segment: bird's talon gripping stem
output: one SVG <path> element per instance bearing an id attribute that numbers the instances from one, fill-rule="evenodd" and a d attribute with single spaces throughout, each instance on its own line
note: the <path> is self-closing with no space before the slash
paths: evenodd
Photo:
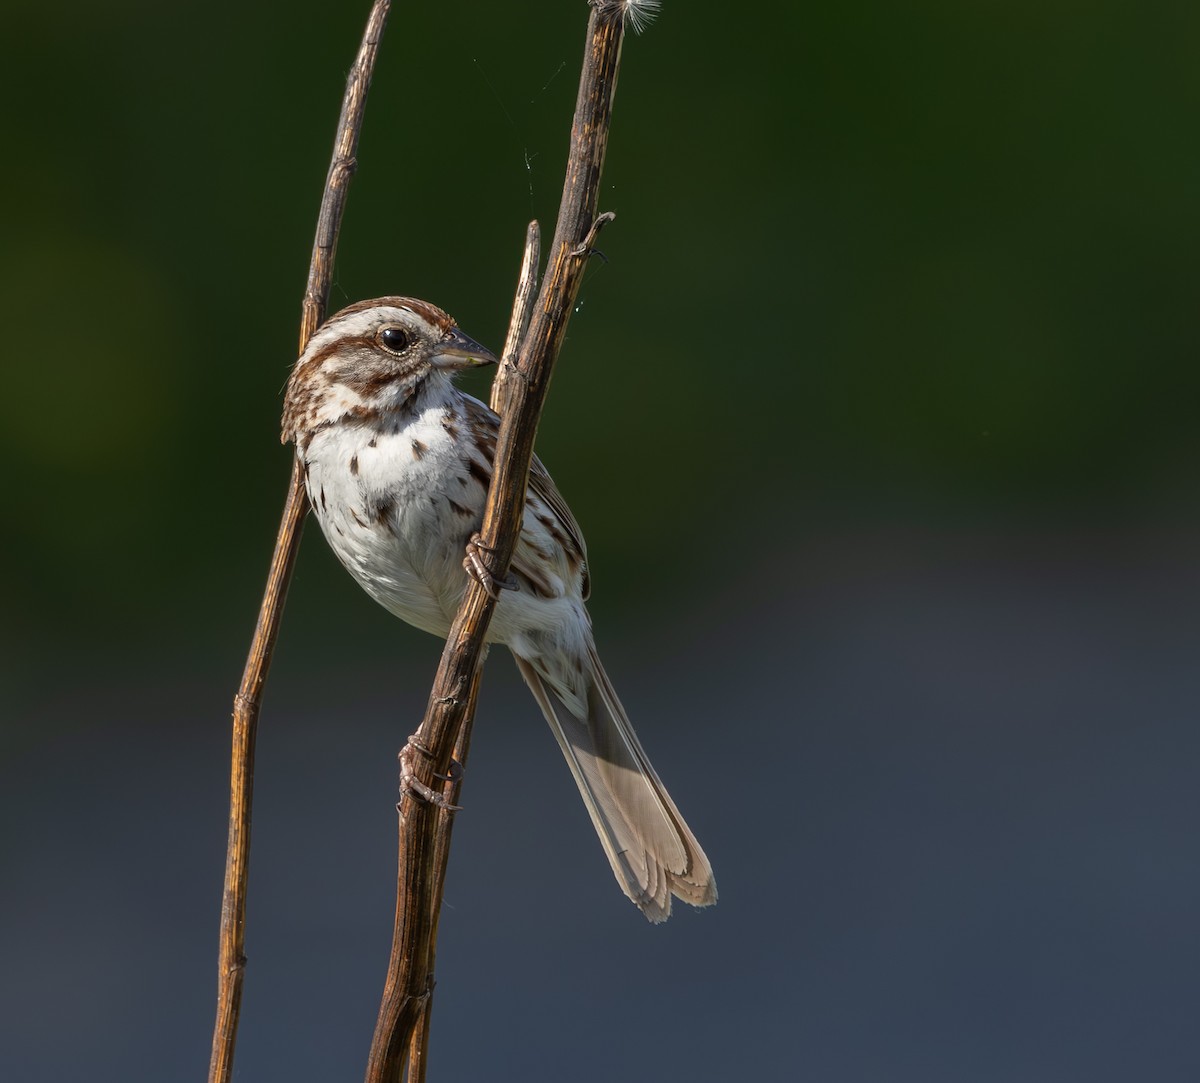
<path id="1" fill-rule="evenodd" d="M 499 600 L 500 589 L 517 590 L 518 586 L 512 575 L 508 575 L 502 580 L 498 580 L 488 565 L 485 558 L 494 553 L 493 549 L 482 544 L 480 536 L 477 532 L 468 540 L 463 565 L 467 573 L 479 583 L 493 600 Z"/>
<path id="2" fill-rule="evenodd" d="M 406 793 L 446 811 L 458 811 L 462 807 L 452 803 L 444 794 L 430 787 L 417 778 L 413 763 L 416 756 L 421 755 L 429 758 L 431 754 L 428 748 L 418 742 L 414 733 L 399 754 L 400 772 L 400 791 L 402 796 Z M 449 775 L 442 775 L 435 772 L 434 776 L 444 781 L 459 781 L 463 773 L 462 764 L 452 761 Z"/>

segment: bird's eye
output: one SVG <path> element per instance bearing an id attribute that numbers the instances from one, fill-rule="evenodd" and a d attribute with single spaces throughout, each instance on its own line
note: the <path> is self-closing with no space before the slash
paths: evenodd
<path id="1" fill-rule="evenodd" d="M 398 353 L 408 349 L 412 342 L 409 332 L 401 328 L 395 327 L 390 327 L 383 330 L 381 334 L 381 341 L 387 349 Z"/>

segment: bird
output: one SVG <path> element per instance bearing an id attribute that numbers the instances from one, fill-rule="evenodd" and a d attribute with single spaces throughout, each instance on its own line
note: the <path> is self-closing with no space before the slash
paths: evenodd
<path id="1" fill-rule="evenodd" d="M 453 381 L 458 371 L 498 361 L 491 352 L 460 330 L 453 318 L 437 306 L 414 298 L 391 296 L 352 303 L 320 325 L 295 363 L 286 387 L 281 439 L 294 444 L 312 511 L 334 555 L 372 599 L 409 624 L 440 637 L 448 635 L 470 575 L 488 576 L 477 539 L 492 473 L 500 421 L 488 406 L 460 390 Z M 673 897 L 700 908 L 717 902 L 717 890 L 710 862 L 654 770 L 599 659 L 585 602 L 591 590 L 587 553 L 581 529 L 544 465 L 533 457 L 521 528 L 504 591 L 500 589 L 486 641 L 507 646 L 565 756 L 617 882 L 652 924 L 668 919 Z"/>

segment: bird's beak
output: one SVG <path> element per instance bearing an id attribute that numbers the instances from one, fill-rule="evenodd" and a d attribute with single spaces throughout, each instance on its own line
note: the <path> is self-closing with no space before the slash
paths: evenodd
<path id="1" fill-rule="evenodd" d="M 456 327 L 443 337 L 432 359 L 432 367 L 448 370 L 458 369 L 470 366 L 479 366 L 498 363 L 498 360 L 492 352 L 469 337 Z"/>

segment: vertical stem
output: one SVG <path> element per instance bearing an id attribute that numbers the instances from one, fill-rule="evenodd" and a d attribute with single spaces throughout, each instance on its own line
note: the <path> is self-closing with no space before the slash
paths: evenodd
<path id="1" fill-rule="evenodd" d="M 432 888 L 433 927 L 428 948 L 427 970 L 431 976 L 435 971 L 437 940 L 441 912 L 440 901 L 443 897 L 454 819 L 453 809 L 438 809 L 434 862 L 435 868 Z M 423 1003 L 420 1018 L 410 1041 L 408 1057 L 407 1083 L 425 1083 L 433 998 L 432 983 Z M 465 770 L 470 743 L 473 717 L 469 716 L 464 722 L 455 746 L 454 759 L 460 771 Z M 461 783 L 457 788 L 451 783 L 444 790 L 446 797 L 457 799 L 461 794 Z M 472 702 L 476 701 L 483 666 L 476 673 L 475 685 L 470 692 Z"/>
<path id="2" fill-rule="evenodd" d="M 278 630 L 308 500 L 298 466 L 294 465 L 258 620 L 242 682 L 234 701 L 228 841 L 222 905 L 219 954 L 219 994 L 210 1061 L 210 1083 L 226 1083 L 231 1075 L 245 970 L 245 915 L 249 862 L 255 743 L 261 694 Z"/>
<path id="3" fill-rule="evenodd" d="M 540 290 L 528 333 L 524 336 L 513 378 L 507 380 L 492 478 L 481 530 L 481 544 L 491 555 L 492 573 L 501 580 L 507 573 L 522 521 L 528 475 L 539 418 L 595 234 L 612 215 L 596 216 L 601 168 L 607 141 L 627 5 L 609 0 L 593 0 L 562 200 L 551 251 L 551 264 Z M 405 793 L 401 801 L 396 920 L 387 977 L 366 1074 L 367 1083 L 400 1083 L 413 1038 L 432 989 L 432 943 L 442 884 L 436 872 L 438 809 Z M 473 714 L 484 641 L 496 601 L 471 577 L 446 643 L 417 740 L 432 755 L 414 760 L 418 781 L 428 787 L 449 768 L 451 752 L 464 721 Z M 424 1071 L 419 1054 L 415 1066 Z"/>
<path id="4" fill-rule="evenodd" d="M 493 383 L 490 401 L 494 410 L 502 397 L 507 376 L 511 373 L 521 340 L 529 324 L 537 283 L 540 231 L 537 221 L 532 221 L 527 228 L 523 256 L 505 343 L 501 356 L 502 368 Z M 434 859 L 434 875 L 431 903 L 434 919 L 426 966 L 431 976 L 435 970 L 437 936 L 453 826 L 453 811 L 439 808 Z M 428 1055 L 432 997 L 432 986 L 421 1007 L 420 1017 L 409 1044 L 407 1076 L 408 1083 L 424 1083 Z M 465 717 L 457 739 L 453 756 L 460 772 L 465 768 L 482 670 L 482 664 L 476 671 L 472 688 L 467 693 L 473 712 Z M 456 800 L 461 792 L 449 784 L 444 791 L 446 798 Z"/>
<path id="5" fill-rule="evenodd" d="M 531 221 L 527 227 L 524 251 L 507 334 L 501 355 L 501 364 L 499 372 L 493 383 L 489 402 L 492 410 L 499 414 L 503 412 L 504 390 L 508 380 L 515 371 L 521 345 L 528 330 L 537 289 L 540 252 L 540 228 L 537 221 Z"/>
<path id="6" fill-rule="evenodd" d="M 245 971 L 245 917 L 248 886 L 255 745 L 262 695 L 278 633 L 291 574 L 298 551 L 307 502 L 300 465 L 294 460 L 285 505 L 256 626 L 239 690 L 234 699 L 229 826 L 222 902 L 218 978 L 218 998 L 210 1060 L 209 1083 L 230 1083 Z M 374 0 L 356 59 L 348 77 L 331 163 L 323 194 L 303 304 L 300 334 L 301 353 L 324 315 L 349 182 L 355 169 L 355 155 L 378 48 L 390 8 L 390 0 Z"/>

